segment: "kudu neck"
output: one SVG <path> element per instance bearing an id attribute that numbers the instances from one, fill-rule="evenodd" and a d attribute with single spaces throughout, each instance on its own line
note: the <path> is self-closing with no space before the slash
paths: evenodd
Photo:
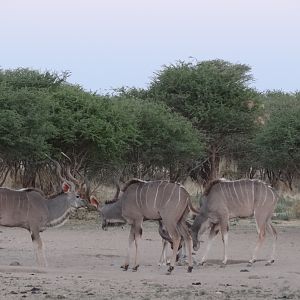
<path id="1" fill-rule="evenodd" d="M 111 203 L 108 203 L 103 206 L 101 210 L 102 216 L 103 216 L 107 219 L 119 219 L 123 220 L 122 213 L 122 202 L 120 199 L 115 202 Z"/>
<path id="2" fill-rule="evenodd" d="M 49 215 L 48 220 L 48 226 L 50 227 L 54 227 L 63 225 L 68 219 L 71 211 L 72 209 L 69 203 L 68 196 L 66 193 L 61 193 L 50 199 L 47 199 L 46 203 L 48 208 Z"/>

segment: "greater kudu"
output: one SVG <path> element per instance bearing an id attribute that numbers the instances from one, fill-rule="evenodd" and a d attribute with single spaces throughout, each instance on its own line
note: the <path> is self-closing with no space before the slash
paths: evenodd
<path id="1" fill-rule="evenodd" d="M 105 201 L 104 205 L 101 204 L 94 195 L 91 195 L 90 200 L 91 205 L 97 208 L 101 216 L 102 222 L 102 229 L 107 231 L 107 227 L 115 225 L 119 226 L 125 224 L 126 222 L 122 215 L 122 202 L 115 198 L 109 201 Z M 163 246 L 161 255 L 159 261 L 158 266 L 170 264 L 167 259 L 166 252 L 167 246 L 169 242 L 173 249 L 173 243 L 171 238 L 161 220 L 159 220 L 159 229 L 158 231 L 163 240 L 162 246 Z M 182 244 L 181 242 L 178 251 L 177 259 L 182 257 Z M 116 195 L 120 194 L 119 193 L 119 187 Z"/>
<path id="2" fill-rule="evenodd" d="M 118 184 L 117 185 L 117 191 L 113 199 L 109 201 L 105 201 L 104 205 L 101 205 L 101 204 L 94 195 L 91 195 L 89 200 L 91 205 L 97 208 L 101 216 L 102 222 L 102 229 L 106 231 L 109 223 L 109 220 L 117 220 L 125 223 L 126 222 L 122 215 L 122 206 L 120 201 L 116 201 L 118 200 L 118 196 L 120 192 L 120 188 Z"/>
<path id="3" fill-rule="evenodd" d="M 8 227 L 18 227 L 26 229 L 30 232 L 36 255 L 38 265 L 45 268 L 47 264 L 43 249 L 43 243 L 40 236 L 40 232 L 44 231 L 48 227 L 58 226 L 64 224 L 67 220 L 72 209 L 86 206 L 86 202 L 81 198 L 75 188 L 74 183 L 64 179 L 62 185 L 62 192 L 52 196 L 50 198 L 46 198 L 42 192 L 36 189 L 27 189 L 15 190 L 7 188 L 0 188 L 0 225 Z M 62 175 L 60 173 L 61 170 L 59 165 L 58 173 L 61 179 L 63 179 Z"/>
<path id="4" fill-rule="evenodd" d="M 198 237 L 208 229 L 210 229 L 207 248 L 201 261 L 202 265 L 205 261 L 213 240 L 217 235 L 220 230 L 221 232 L 224 248 L 224 253 L 223 264 L 226 264 L 228 258 L 227 255 L 229 219 L 240 217 L 249 217 L 254 216 L 258 234 L 258 240 L 251 259 L 250 258 L 249 265 L 252 265 L 256 260 L 258 252 L 265 238 L 266 230 L 271 233 L 273 240 L 273 246 L 270 259 L 266 265 L 272 264 L 274 260 L 277 236 L 276 230 L 271 223 L 271 218 L 275 208 L 278 198 L 276 192 L 269 186 L 265 183 L 259 180 L 241 179 L 242 180 L 230 181 L 221 179 L 212 182 L 206 189 L 204 193 L 204 200 L 200 210 L 200 214 L 197 215 L 192 226 L 192 234 L 194 250 L 198 250 L 200 245 Z"/>
<path id="5" fill-rule="evenodd" d="M 138 243 L 142 233 L 142 224 L 144 220 L 161 220 L 166 227 L 173 241 L 173 253 L 168 272 L 169 275 L 174 268 L 177 252 L 180 242 L 182 236 L 187 246 L 188 251 L 189 263 L 188 272 L 191 272 L 193 267 L 191 254 L 192 246 L 192 242 L 185 220 L 190 210 L 197 214 L 198 211 L 192 206 L 188 192 L 179 184 L 166 181 L 151 181 L 147 182 L 137 179 L 132 179 L 125 184 L 120 193 L 116 198 L 114 205 L 120 209 L 123 217 L 131 227 L 129 238 L 129 244 L 127 254 L 124 265 L 121 267 L 126 271 L 129 265 L 130 251 L 133 242 L 135 242 L 136 250 L 133 270 L 135 271 L 139 268 L 138 261 Z"/>

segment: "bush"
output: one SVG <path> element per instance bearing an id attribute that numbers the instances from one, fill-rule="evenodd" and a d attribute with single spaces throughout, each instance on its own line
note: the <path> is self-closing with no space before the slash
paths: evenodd
<path id="1" fill-rule="evenodd" d="M 293 209 L 293 210 L 295 217 L 300 219 L 300 199 L 297 199 L 295 202 Z"/>
<path id="2" fill-rule="evenodd" d="M 274 218 L 276 219 L 283 220 L 289 220 L 293 218 L 300 217 L 300 202 L 288 196 L 285 197 L 281 196 L 278 202 L 275 210 L 275 214 Z M 297 208 L 298 210 L 298 215 L 297 212 Z"/>

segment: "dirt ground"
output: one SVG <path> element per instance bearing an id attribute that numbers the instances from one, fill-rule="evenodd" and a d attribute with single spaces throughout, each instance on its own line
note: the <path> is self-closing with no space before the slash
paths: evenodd
<path id="1" fill-rule="evenodd" d="M 137 273 L 130 270 L 126 272 L 120 269 L 126 251 L 129 228 L 111 228 L 107 231 L 102 231 L 95 220 L 85 221 L 70 220 L 67 224 L 60 228 L 49 229 L 42 233 L 42 238 L 46 246 L 46 254 L 49 266 L 47 269 L 37 268 L 29 232 L 21 229 L 0 227 L 0 299 L 147 299 L 194 299 L 202 297 L 204 299 L 300 299 L 300 222 L 279 223 L 275 225 L 279 233 L 277 253 L 277 259 L 273 266 L 266 267 L 265 262 L 271 249 L 271 239 L 268 238 L 260 254 L 261 260 L 251 267 L 247 267 L 247 263 L 255 244 L 256 238 L 255 225 L 250 221 L 240 221 L 238 225 L 231 227 L 229 238 L 229 261 L 226 267 L 221 266 L 222 245 L 220 236 L 216 241 L 209 257 L 208 264 L 204 266 L 196 265 L 192 274 L 186 272 L 187 266 L 177 266 L 171 276 L 165 275 L 167 267 L 159 267 L 157 263 L 161 252 L 161 240 L 158 234 L 156 223 L 148 222 L 144 223 L 143 239 L 140 244 L 141 248 L 140 267 Z M 206 245 L 204 242 L 201 249 L 192 257 L 198 262 Z"/>

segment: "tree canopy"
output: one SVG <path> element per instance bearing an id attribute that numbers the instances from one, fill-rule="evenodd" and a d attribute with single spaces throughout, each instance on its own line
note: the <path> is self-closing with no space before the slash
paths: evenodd
<path id="1" fill-rule="evenodd" d="M 239 153 L 240 148 L 239 145 L 244 143 L 256 130 L 256 120 L 260 106 L 258 100 L 257 93 L 253 88 L 249 87 L 252 77 L 250 73 L 250 67 L 242 64 L 234 64 L 220 60 L 211 60 L 213 61 L 196 62 L 192 63 L 180 62 L 168 66 L 164 66 L 162 70 L 157 73 L 150 85 L 149 92 L 154 99 L 164 102 L 173 110 L 181 114 L 190 120 L 197 129 L 204 134 L 207 144 L 206 150 L 208 159 L 206 164 L 204 165 L 206 176 L 205 180 L 208 181 L 219 176 L 218 168 L 220 157 L 223 156 L 231 157 L 235 153 Z"/>
<path id="2" fill-rule="evenodd" d="M 111 94 L 99 94 L 87 91 L 78 85 L 69 84 L 67 80 L 70 73 L 42 72 L 28 69 L 0 70 L 0 182 L 2 186 L 8 174 L 20 179 L 20 185 L 26 186 L 43 185 L 48 164 L 47 156 L 63 161 L 62 152 L 71 158 L 72 169 L 83 176 L 100 181 L 114 181 L 120 178 L 138 177 L 146 179 L 165 178 L 182 181 L 189 176 L 205 184 L 220 176 L 228 174 L 228 167 L 222 167 L 221 161 L 233 162 L 235 166 L 233 177 L 242 177 L 267 176 L 271 183 L 281 180 L 288 182 L 291 189 L 293 180 L 300 175 L 300 97 L 298 92 L 286 93 L 279 91 L 271 91 L 260 93 L 251 87 L 252 79 L 251 68 L 243 64 L 235 64 L 221 60 L 180 62 L 162 67 L 154 76 L 146 89 L 132 88 L 117 89 Z"/>

